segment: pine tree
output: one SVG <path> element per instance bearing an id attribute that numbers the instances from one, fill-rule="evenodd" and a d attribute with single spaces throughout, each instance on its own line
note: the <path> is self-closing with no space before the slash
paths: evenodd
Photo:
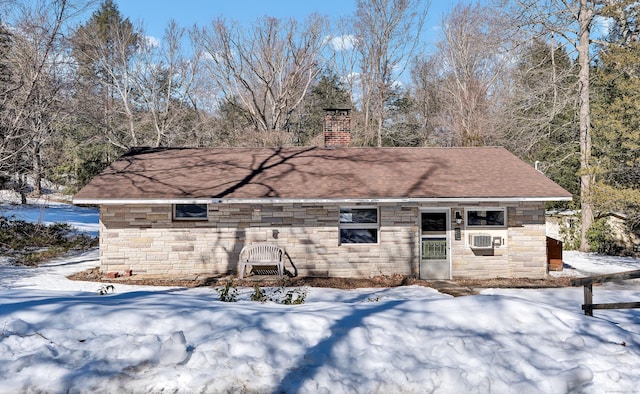
<path id="1" fill-rule="evenodd" d="M 594 74 L 594 106 L 593 113 L 594 135 L 594 154 L 597 158 L 599 179 L 597 184 L 596 197 L 597 208 L 601 211 L 616 211 L 625 213 L 631 217 L 630 227 L 640 233 L 640 153 L 640 66 L 637 60 L 640 56 L 640 44 L 637 26 L 640 13 L 640 4 L 623 1 L 605 9 L 605 15 L 610 17 L 613 22 L 605 44 L 601 46 Z"/>

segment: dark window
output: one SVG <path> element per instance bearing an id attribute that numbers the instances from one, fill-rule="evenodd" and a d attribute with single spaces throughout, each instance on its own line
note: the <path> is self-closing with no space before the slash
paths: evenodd
<path id="1" fill-rule="evenodd" d="M 493 226 L 504 227 L 506 222 L 505 221 L 505 211 L 501 209 L 499 210 L 467 210 L 467 226 Z"/>
<path id="2" fill-rule="evenodd" d="M 174 209 L 174 219 L 193 220 L 207 220 L 207 204 L 175 204 Z"/>
<path id="3" fill-rule="evenodd" d="M 424 212 L 421 214 L 422 232 L 423 234 L 427 234 L 434 233 L 439 234 L 447 230 L 447 214 L 442 212 Z"/>
<path id="4" fill-rule="evenodd" d="M 341 208 L 339 224 L 340 230 L 340 244 L 347 243 L 351 244 L 356 243 L 378 243 L 378 208 Z"/>
<path id="5" fill-rule="evenodd" d="M 378 210 L 375 208 L 370 208 L 362 209 L 358 208 L 354 209 L 348 209 L 342 208 L 340 211 L 340 223 L 373 223 L 377 224 L 378 220 Z"/>
<path id="6" fill-rule="evenodd" d="M 378 233 L 377 229 L 340 229 L 340 243 L 377 243 L 378 239 Z"/>

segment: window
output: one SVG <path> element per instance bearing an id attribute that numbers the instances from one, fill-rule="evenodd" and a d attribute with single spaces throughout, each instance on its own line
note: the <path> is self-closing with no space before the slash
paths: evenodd
<path id="1" fill-rule="evenodd" d="M 378 242 L 378 208 L 340 208 L 340 215 L 339 224 L 340 244 L 364 243 L 369 244 Z"/>
<path id="2" fill-rule="evenodd" d="M 181 220 L 207 220 L 207 210 L 208 212 L 207 204 L 174 204 L 174 219 Z"/>
<path id="3" fill-rule="evenodd" d="M 485 210 L 469 209 L 466 210 L 467 216 L 467 227 L 505 227 L 506 223 L 505 216 L 505 210 L 499 208 L 497 209 L 487 209 Z"/>

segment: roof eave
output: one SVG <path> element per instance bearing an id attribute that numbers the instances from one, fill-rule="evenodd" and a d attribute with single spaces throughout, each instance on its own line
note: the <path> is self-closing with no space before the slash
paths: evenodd
<path id="1" fill-rule="evenodd" d="M 161 198 L 137 199 L 73 198 L 72 203 L 76 205 L 123 205 L 160 204 L 219 204 L 223 203 L 236 204 L 290 203 L 340 203 L 344 204 L 355 203 L 363 204 L 364 203 L 408 203 L 412 202 L 423 203 L 464 203 L 501 202 L 538 202 L 571 201 L 572 196 L 546 196 L 524 197 L 506 197 L 495 196 L 491 197 L 445 197 L 423 198 L 302 198 L 187 198 Z"/>

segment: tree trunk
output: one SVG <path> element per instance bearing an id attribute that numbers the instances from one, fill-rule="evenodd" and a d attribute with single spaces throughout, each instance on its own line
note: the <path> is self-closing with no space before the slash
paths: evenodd
<path id="1" fill-rule="evenodd" d="M 40 148 L 39 143 L 34 141 L 32 162 L 33 168 L 33 172 L 34 192 L 35 196 L 40 197 L 42 194 L 42 161 L 40 153 Z"/>
<path id="2" fill-rule="evenodd" d="M 21 202 L 22 206 L 27 204 L 27 189 L 28 185 L 26 175 L 22 174 L 18 174 L 17 178 L 18 184 L 17 186 L 20 197 Z"/>
<path id="3" fill-rule="evenodd" d="M 581 217 L 582 221 L 580 250 L 585 252 L 590 250 L 587 240 L 587 232 L 591 226 L 594 220 L 592 194 L 592 189 L 594 181 L 593 172 L 590 165 L 591 153 L 591 129 L 589 83 L 590 71 L 589 54 L 590 32 L 590 28 L 593 17 L 593 11 L 587 4 L 588 0 L 580 0 L 580 11 L 578 16 L 579 28 L 578 58 L 579 66 L 579 115 L 580 149 L 581 164 L 580 173 L 581 199 Z"/>
<path id="4" fill-rule="evenodd" d="M 382 147 L 383 143 L 382 144 L 383 123 L 385 118 L 384 113 L 384 106 L 383 87 L 379 87 L 378 92 L 379 96 L 377 98 L 378 105 L 377 132 L 377 147 Z"/>

